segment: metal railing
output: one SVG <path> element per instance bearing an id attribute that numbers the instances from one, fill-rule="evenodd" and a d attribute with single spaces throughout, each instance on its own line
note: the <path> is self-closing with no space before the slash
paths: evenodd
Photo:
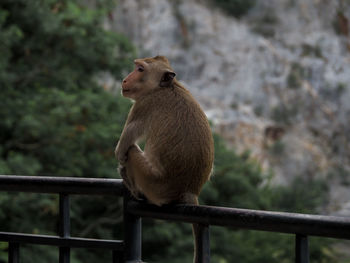
<path id="1" fill-rule="evenodd" d="M 124 196 L 125 190 L 122 183 L 122 180 L 112 179 L 81 178 L 61 177 L 43 177 L 21 176 L 8 176 L 0 175 L 0 191 L 11 191 L 22 192 L 59 194 L 59 228 L 57 236 L 39 235 L 19 233 L 4 232 L 0 232 L 0 241 L 9 242 L 8 263 L 19 263 L 20 248 L 20 244 L 34 244 L 47 245 L 59 247 L 59 263 L 70 263 L 70 248 L 103 248 L 112 250 L 113 256 L 113 263 L 124 262 L 124 242 L 120 240 L 105 240 L 70 237 L 70 195 L 111 195 Z"/>
<path id="2" fill-rule="evenodd" d="M 210 262 L 210 244 L 209 225 L 226 226 L 244 229 L 259 230 L 273 232 L 295 234 L 295 263 L 309 263 L 308 236 L 316 236 L 343 239 L 350 239 L 350 218 L 264 211 L 230 208 L 207 206 L 179 205 L 167 205 L 159 207 L 142 202 L 131 200 L 123 185 L 122 180 L 111 179 L 53 177 L 9 176 L 0 176 L 0 191 L 9 191 L 59 194 L 59 230 L 56 236 L 40 235 L 6 232 L 0 232 L 0 241 L 9 242 L 8 263 L 19 263 L 20 248 L 21 244 L 38 244 L 55 246 L 59 247 L 59 263 L 70 263 L 70 248 L 76 247 L 91 248 L 103 248 L 111 250 L 113 255 L 113 263 L 126 262 L 141 262 L 141 218 L 145 217 L 159 219 L 195 223 L 200 225 L 199 262 L 204 263 Z M 70 195 L 116 195 L 124 198 L 124 240 L 107 240 L 70 237 L 70 202 Z"/>

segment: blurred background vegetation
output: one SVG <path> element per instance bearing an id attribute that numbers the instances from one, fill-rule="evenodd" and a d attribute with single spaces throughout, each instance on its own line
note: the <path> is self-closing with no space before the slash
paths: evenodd
<path id="1" fill-rule="evenodd" d="M 108 89 L 99 82 L 100 76 L 107 73 L 119 80 L 128 72 L 137 53 L 131 42 L 122 35 L 103 29 L 103 22 L 115 1 L 110 0 L 98 1 L 84 5 L 84 1 L 57 0 L 1 0 L 0 8 L 0 174 L 47 176 L 64 176 L 118 178 L 114 156 L 114 148 L 121 132 L 131 103 L 120 96 L 118 89 Z M 224 140 L 215 134 L 215 172 L 210 182 L 206 184 L 200 199 L 201 204 L 257 209 L 313 213 L 327 196 L 327 186 L 323 180 L 297 178 L 291 186 L 273 186 L 270 182 L 271 174 L 262 171 L 258 164 L 251 160 L 248 153 L 238 154 L 226 147 Z M 286 263 L 294 261 L 293 236 L 287 235 L 213 227 L 211 234 L 212 262 Z M 14 231 L 30 233 L 55 234 L 57 229 L 58 199 L 57 195 L 0 193 L 0 231 Z M 117 239 L 122 238 L 121 225 L 122 220 L 121 200 L 102 197 L 89 197 L 79 196 L 71 198 L 72 236 Z M 190 225 L 145 219 L 143 229 L 143 258 L 148 262 L 169 262 L 173 263 L 192 262 L 193 244 Z M 21 262 L 36 263 L 57 262 L 58 249 L 45 246 L 25 246 L 21 251 Z M 337 262 L 329 240 L 312 238 L 311 243 L 311 262 Z M 104 250 L 72 249 L 72 263 L 99 262 L 109 262 L 112 256 Z M 233 12 L 229 7 L 233 4 L 234 15 L 240 17 L 255 2 L 232 0 L 216 2 L 229 12 Z M 0 243 L 0 262 L 7 262 L 7 243 Z"/>

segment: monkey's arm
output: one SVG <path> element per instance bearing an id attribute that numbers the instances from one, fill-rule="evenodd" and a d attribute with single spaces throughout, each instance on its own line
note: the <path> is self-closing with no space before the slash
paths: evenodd
<path id="1" fill-rule="evenodd" d="M 115 150 L 115 154 L 116 158 L 120 163 L 121 164 L 125 164 L 125 163 L 127 159 L 127 154 L 130 147 L 135 144 L 135 143 L 143 134 L 143 123 L 138 121 L 132 121 L 134 122 L 127 123 L 124 128 Z"/>

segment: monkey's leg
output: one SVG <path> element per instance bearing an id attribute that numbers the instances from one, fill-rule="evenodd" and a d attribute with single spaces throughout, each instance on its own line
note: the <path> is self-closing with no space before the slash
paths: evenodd
<path id="1" fill-rule="evenodd" d="M 167 203 L 169 200 L 165 199 L 162 193 L 164 190 L 161 173 L 160 173 L 155 165 L 150 163 L 146 156 L 138 146 L 133 146 L 129 148 L 128 156 L 128 160 L 126 166 L 128 173 L 128 177 L 132 178 L 138 191 L 145 195 L 148 200 L 155 204 L 160 205 Z"/>
<path id="2" fill-rule="evenodd" d="M 121 165 L 120 165 L 118 169 L 119 173 L 123 180 L 123 182 L 128 189 L 132 195 L 133 196 L 137 199 L 139 199 L 139 195 L 140 196 L 138 192 L 132 179 L 128 177 L 128 172 L 126 167 Z"/>
<path id="3" fill-rule="evenodd" d="M 118 169 L 118 171 L 123 180 L 123 182 L 128 189 L 131 189 L 133 186 L 133 181 L 132 183 L 128 177 L 127 178 L 127 174 L 126 167 L 121 165 L 120 165 Z"/>

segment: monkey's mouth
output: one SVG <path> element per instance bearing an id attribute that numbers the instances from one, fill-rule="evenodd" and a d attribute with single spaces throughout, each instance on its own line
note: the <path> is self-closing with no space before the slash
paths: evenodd
<path id="1" fill-rule="evenodd" d="M 122 89 L 123 94 L 125 91 L 125 93 L 130 92 L 130 89 Z"/>

